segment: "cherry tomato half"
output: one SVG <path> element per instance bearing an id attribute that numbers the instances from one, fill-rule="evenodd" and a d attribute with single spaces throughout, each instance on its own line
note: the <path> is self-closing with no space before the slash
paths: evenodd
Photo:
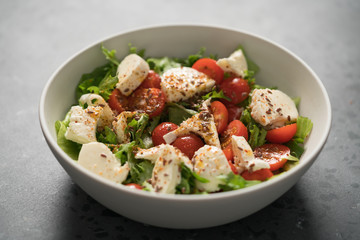
<path id="1" fill-rule="evenodd" d="M 198 71 L 203 73 L 207 75 L 211 78 L 215 80 L 216 84 L 220 84 L 223 80 L 224 75 L 224 71 L 219 67 L 214 59 L 207 58 L 203 58 L 198 60 L 193 64 L 192 68 L 196 69 Z"/>
<path id="2" fill-rule="evenodd" d="M 220 137 L 222 148 L 224 149 L 231 144 L 231 137 L 232 135 L 239 136 L 243 136 L 247 141 L 248 139 L 248 132 L 246 126 L 239 120 L 235 120 L 229 123 L 229 124 L 221 136 L 221 139 Z"/>
<path id="3" fill-rule="evenodd" d="M 228 111 L 228 121 L 229 123 L 234 120 L 239 120 L 243 111 L 243 108 L 237 106 L 233 104 L 228 104 L 230 103 L 226 104 L 225 105 Z"/>
<path id="4" fill-rule="evenodd" d="M 108 103 L 110 107 L 115 113 L 117 115 L 126 110 L 127 110 L 128 106 L 128 99 L 125 95 L 121 94 L 121 93 L 118 89 L 114 89 L 111 94 L 109 98 Z"/>
<path id="5" fill-rule="evenodd" d="M 165 107 L 166 99 L 165 95 L 160 89 L 156 88 L 139 88 L 136 90 L 130 95 L 129 102 L 129 107 L 134 111 L 141 111 L 146 113 L 150 116 L 148 117 L 153 117 L 157 116 L 161 114 Z"/>
<path id="6" fill-rule="evenodd" d="M 235 104 L 241 103 L 243 101 L 248 97 L 251 89 L 250 88 L 247 81 L 241 78 L 237 77 L 230 77 L 225 79 L 224 80 L 220 85 L 220 89 L 223 90 L 224 94 L 231 99 L 230 103 Z M 223 101 L 227 102 L 229 101 L 225 100 Z"/>
<path id="7" fill-rule="evenodd" d="M 276 143 L 280 144 L 281 143 L 285 143 L 289 141 L 293 138 L 296 133 L 297 129 L 297 124 L 295 123 L 288 125 L 278 128 L 270 130 L 267 132 L 266 139 L 267 140 L 272 143 Z"/>
<path id="8" fill-rule="evenodd" d="M 166 143 L 164 139 L 163 138 L 164 135 L 178 128 L 178 125 L 175 124 L 170 122 L 164 122 L 155 127 L 155 128 L 152 133 L 152 137 L 153 145 L 155 146 Z"/>
<path id="9" fill-rule="evenodd" d="M 228 161 L 229 164 L 231 169 L 234 174 L 238 174 L 238 172 L 236 168 L 232 162 L 233 161 Z"/>
<path id="10" fill-rule="evenodd" d="M 161 81 L 160 75 L 155 72 L 156 71 L 150 70 L 148 73 L 147 77 L 145 79 L 139 87 L 140 88 L 156 88 L 161 89 L 160 83 Z"/>
<path id="11" fill-rule="evenodd" d="M 215 101 L 211 103 L 211 110 L 214 117 L 216 127 L 219 134 L 223 133 L 223 132 L 227 126 L 228 120 L 228 111 L 225 106 L 224 104 L 219 101 Z"/>
<path id="12" fill-rule="evenodd" d="M 178 137 L 172 144 L 173 146 L 178 148 L 178 149 L 191 159 L 196 151 L 200 148 L 204 146 L 204 143 L 201 138 L 194 134 L 188 134 L 190 135 L 186 135 Z"/>
<path id="13" fill-rule="evenodd" d="M 234 156 L 233 157 L 233 153 L 231 144 L 230 144 L 224 148 L 223 151 L 224 155 L 225 155 L 228 161 L 232 161 Z"/>
<path id="14" fill-rule="evenodd" d="M 290 154 L 290 150 L 287 146 L 279 144 L 265 144 L 263 145 L 258 147 L 254 149 L 254 155 L 255 157 L 265 161 L 270 165 L 270 170 L 273 171 L 277 170 L 283 167 L 286 162 L 287 162 L 287 158 Z"/>
<path id="15" fill-rule="evenodd" d="M 273 173 L 269 170 L 271 169 L 259 169 L 259 170 L 252 172 L 250 172 L 247 170 L 241 173 L 241 176 L 246 180 L 255 180 L 264 181 L 269 178 L 273 176 Z"/>

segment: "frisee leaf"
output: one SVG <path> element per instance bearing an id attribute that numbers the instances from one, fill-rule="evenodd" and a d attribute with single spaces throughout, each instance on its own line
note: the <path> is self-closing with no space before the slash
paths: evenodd
<path id="1" fill-rule="evenodd" d="M 229 101 L 231 101 L 231 98 L 227 97 L 223 92 L 223 90 L 220 90 L 219 92 L 214 89 L 212 91 L 207 94 L 203 96 L 202 97 L 203 100 L 206 100 L 210 98 L 215 99 L 225 99 Z"/>
<path id="2" fill-rule="evenodd" d="M 230 191 L 244 188 L 249 187 L 262 182 L 260 181 L 251 181 L 245 180 L 242 176 L 234 174 L 233 172 L 228 173 L 230 174 L 224 175 L 219 175 L 217 178 L 223 182 L 222 184 L 219 184 L 220 189 L 224 191 Z"/>

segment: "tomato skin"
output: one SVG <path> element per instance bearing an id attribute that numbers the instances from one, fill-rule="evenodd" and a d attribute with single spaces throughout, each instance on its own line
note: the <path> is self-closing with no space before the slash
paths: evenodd
<path id="1" fill-rule="evenodd" d="M 232 161 L 234 157 L 233 154 L 232 148 L 231 145 L 229 145 L 223 149 L 223 152 L 228 161 Z"/>
<path id="2" fill-rule="evenodd" d="M 290 154 L 290 150 L 287 146 L 279 144 L 265 144 L 263 145 L 258 147 L 254 149 L 254 154 L 255 158 L 257 158 L 263 160 L 269 164 L 270 166 L 270 171 L 275 171 L 283 167 L 286 162 L 287 162 L 287 158 Z"/>
<path id="3" fill-rule="evenodd" d="M 176 147 L 188 157 L 190 158 L 191 160 L 194 154 L 197 150 L 205 145 L 201 138 L 194 134 L 188 134 L 190 135 L 186 135 L 178 137 L 172 144 L 175 148 Z"/>
<path id="4" fill-rule="evenodd" d="M 273 174 L 270 169 L 259 169 L 259 170 L 251 172 L 250 172 L 247 170 L 241 173 L 241 176 L 246 180 L 255 180 L 264 181 L 273 176 Z"/>
<path id="5" fill-rule="evenodd" d="M 150 70 L 149 71 L 147 77 L 145 79 L 139 87 L 140 88 L 156 88 L 161 89 L 160 83 L 161 81 L 160 75 L 155 72 L 156 71 Z"/>
<path id="6" fill-rule="evenodd" d="M 239 120 L 243 111 L 243 108 L 237 106 L 233 104 L 225 103 L 225 105 L 228 111 L 228 121 L 229 123 L 234 120 Z"/>
<path id="7" fill-rule="evenodd" d="M 121 93 L 118 89 L 114 89 L 111 94 L 109 98 L 108 103 L 110 107 L 115 113 L 117 115 L 124 111 L 126 111 L 128 107 L 128 98 L 122 94 Z"/>
<path id="8" fill-rule="evenodd" d="M 266 139 L 267 140 L 272 143 L 276 143 L 278 144 L 285 143 L 289 141 L 293 138 L 296 133 L 297 129 L 297 124 L 295 123 L 288 125 L 278 128 L 270 130 L 267 132 Z"/>
<path id="9" fill-rule="evenodd" d="M 239 120 L 233 120 L 233 121 L 229 123 L 229 124 L 223 133 L 220 138 L 221 144 L 221 146 L 226 157 L 229 161 L 233 160 L 234 156 L 232 149 L 231 140 L 231 136 L 235 135 L 236 136 L 243 136 L 247 141 L 248 139 L 248 132 L 246 126 Z"/>
<path id="10" fill-rule="evenodd" d="M 224 104 L 219 101 L 216 101 L 212 102 L 210 107 L 213 115 L 214 117 L 215 122 L 218 134 L 222 134 L 227 126 L 228 120 L 228 111 L 225 106 Z"/>
<path id="11" fill-rule="evenodd" d="M 211 78 L 215 80 L 216 84 L 220 84 L 223 80 L 224 76 L 224 71 L 219 67 L 214 59 L 206 58 L 201 58 L 194 63 L 192 67 L 193 68 L 200 72 L 201 72 L 207 75 Z"/>
<path id="12" fill-rule="evenodd" d="M 237 175 L 238 173 L 237 169 L 236 168 L 233 164 L 232 161 L 228 161 L 228 162 L 233 173 Z"/>
<path id="13" fill-rule="evenodd" d="M 129 184 L 124 185 L 128 187 L 129 187 L 129 188 L 142 190 L 143 188 L 141 185 L 133 183 L 129 183 Z"/>
<path id="14" fill-rule="evenodd" d="M 164 122 L 155 127 L 155 128 L 152 133 L 152 137 L 153 145 L 156 146 L 162 144 L 166 144 L 165 140 L 163 138 L 164 135 L 178 128 L 179 127 L 175 124 L 170 122 Z"/>
<path id="15" fill-rule="evenodd" d="M 138 111 L 148 113 L 149 117 L 153 117 L 157 116 L 161 114 L 165 107 L 166 99 L 165 95 L 160 89 L 156 88 L 139 88 L 136 90 L 130 95 L 129 102 L 129 107 L 134 111 Z"/>
<path id="16" fill-rule="evenodd" d="M 241 103 L 243 101 L 248 97 L 251 89 L 250 88 L 247 81 L 241 78 L 237 77 L 230 77 L 225 79 L 224 80 L 220 85 L 220 89 L 223 90 L 224 94 L 232 100 L 230 101 L 224 100 L 225 102 L 235 104 Z"/>
<path id="17" fill-rule="evenodd" d="M 224 150 L 227 146 L 231 144 L 231 137 L 232 135 L 239 136 L 243 136 L 247 141 L 248 139 L 248 134 L 247 127 L 239 120 L 233 120 L 233 121 L 229 123 L 229 124 L 221 136 L 221 144 Z"/>

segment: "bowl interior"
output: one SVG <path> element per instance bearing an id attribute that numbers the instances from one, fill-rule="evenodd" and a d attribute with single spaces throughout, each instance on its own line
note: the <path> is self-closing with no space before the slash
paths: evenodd
<path id="1" fill-rule="evenodd" d="M 260 71 L 256 76 L 257 83 L 266 86 L 276 86 L 292 97 L 301 97 L 300 110 L 300 115 L 310 118 L 314 124 L 312 132 L 305 145 L 306 150 L 303 155 L 299 165 L 295 168 L 290 170 L 288 175 L 281 176 L 271 181 L 266 182 L 265 186 L 269 186 L 293 175 L 299 178 L 312 163 L 324 144 L 329 133 L 331 121 L 331 111 L 329 99 L 324 87 L 316 75 L 303 61 L 287 50 L 270 41 L 248 33 L 217 27 L 187 25 L 189 26 L 164 26 L 141 29 L 116 35 L 93 45 L 81 51 L 66 62 L 55 72 L 43 90 L 40 103 L 40 122 L 45 138 L 62 165 L 72 166 L 65 170 L 74 178 L 81 173 L 87 179 L 100 186 L 106 184 L 112 192 L 114 188 L 129 194 L 129 190 L 106 181 L 93 174 L 86 173 L 56 145 L 56 136 L 54 124 L 57 120 L 62 120 L 72 105 L 77 103 L 75 96 L 75 89 L 82 74 L 92 71 L 96 67 L 106 62 L 100 48 L 102 42 L 107 49 L 116 49 L 118 58 L 123 58 L 128 52 L 128 44 L 146 49 L 146 56 L 159 57 L 165 56 L 174 57 L 186 57 L 190 54 L 197 53 L 202 46 L 207 48 L 206 54 L 217 54 L 218 58 L 228 56 L 241 44 L 244 48 L 248 57 L 260 66 Z M 227 196 L 245 195 L 255 191 L 244 189 L 244 190 L 205 196 L 206 199 L 218 199 L 220 195 Z M 197 200 L 204 199 L 204 196 L 179 196 L 175 197 L 156 195 L 159 199 L 172 199 L 178 203 L 183 199 L 193 199 Z M 277 194 L 253 208 L 258 210 L 278 197 L 291 186 L 284 184 L 287 188 L 272 194 Z M 212 226 L 236 219 L 243 215 L 234 213 L 233 217 L 226 220 L 219 218 L 217 222 L 213 221 L 208 224 L 204 221 L 202 226 Z M 179 217 L 178 222 L 174 222 L 172 226 L 188 226 L 189 220 L 183 225 L 177 223 L 181 221 Z M 96 198 L 96 189 L 91 195 L 101 202 L 101 196 Z M 171 226 L 164 221 L 164 223 L 154 224 L 161 226 Z M 70 173 L 69 168 L 76 168 L 75 172 Z M 148 193 L 135 193 L 139 196 L 144 196 Z M 112 203 L 104 204 L 111 208 Z M 199 221 L 194 218 L 193 225 Z M 265 188 L 260 186 L 256 189 L 261 190 Z M 290 182 L 295 183 L 297 178 Z M 230 214 L 233 209 L 228 209 Z M 97 188 L 104 190 L 102 186 Z M 134 217 L 135 220 L 142 219 Z"/>
<path id="2" fill-rule="evenodd" d="M 258 64 L 261 70 L 256 77 L 257 83 L 267 86 L 276 86 L 292 97 L 301 97 L 300 114 L 310 118 L 314 124 L 313 130 L 307 142 L 303 159 L 305 159 L 324 142 L 328 133 L 331 119 L 330 105 L 327 94 L 321 82 L 305 63 L 285 49 L 271 42 L 246 33 L 221 28 L 201 26 L 166 26 L 139 30 L 118 35 L 102 41 L 108 49 L 116 49 L 118 58 L 124 57 L 128 52 L 128 44 L 132 42 L 133 46 L 146 49 L 146 56 L 162 57 L 160 56 L 184 57 L 196 52 L 202 47 L 206 47 L 208 54 L 216 54 L 220 57 L 228 56 L 240 43 L 244 48 L 249 58 Z M 98 43 L 82 51 L 68 61 L 57 71 L 44 89 L 40 111 L 43 115 L 42 127 L 46 129 L 50 136 L 51 140 L 55 142 L 56 136 L 54 126 L 56 120 L 63 119 L 65 114 L 69 109 L 71 105 L 76 103 L 75 94 L 75 88 L 82 74 L 88 72 L 105 62 L 100 49 L 101 43 Z"/>

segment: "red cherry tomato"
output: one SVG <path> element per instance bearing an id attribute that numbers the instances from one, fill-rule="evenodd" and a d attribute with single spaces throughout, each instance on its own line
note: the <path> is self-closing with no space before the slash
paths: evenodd
<path id="1" fill-rule="evenodd" d="M 220 85 L 220 89 L 223 90 L 224 94 L 231 99 L 230 103 L 235 104 L 241 103 L 243 101 L 248 97 L 251 89 L 250 88 L 247 81 L 241 78 L 237 77 L 231 77 L 224 80 Z M 229 101 L 225 100 L 223 101 L 227 102 Z"/>
<path id="2" fill-rule="evenodd" d="M 164 122 L 160 124 L 153 130 L 152 135 L 152 139 L 154 147 L 155 146 L 166 143 L 164 139 L 163 138 L 164 135 L 178 128 L 179 127 L 175 124 L 170 122 Z"/>
<path id="3" fill-rule="evenodd" d="M 293 138 L 296 133 L 297 129 L 297 124 L 295 123 L 288 125 L 278 128 L 270 130 L 267 132 L 266 139 L 267 140 L 272 143 L 276 143 L 280 144 L 281 143 L 285 143 L 289 141 Z"/>
<path id="4" fill-rule="evenodd" d="M 157 116 L 161 114 L 165 107 L 166 99 L 165 95 L 160 89 L 154 88 L 138 88 L 137 90 L 130 95 L 129 102 L 129 107 L 134 111 L 138 111 L 148 113 L 149 117 L 153 117 Z"/>
<path id="5" fill-rule="evenodd" d="M 150 70 L 148 73 L 147 77 L 145 79 L 139 87 L 140 88 L 156 88 L 161 89 L 160 83 L 161 81 L 160 75 L 155 72 L 156 71 Z"/>
<path id="6" fill-rule="evenodd" d="M 228 161 L 229 164 L 231 169 L 232 170 L 234 174 L 238 174 L 238 172 L 236 168 L 233 164 L 232 161 Z"/>
<path id="7" fill-rule="evenodd" d="M 269 170 L 271 169 L 262 169 L 252 172 L 250 172 L 246 170 L 240 174 L 246 180 L 255 180 L 264 181 L 273 176 L 273 173 Z"/>
<path id="8" fill-rule="evenodd" d="M 228 161 L 232 161 L 234 156 L 233 157 L 233 153 L 232 148 L 230 143 L 229 145 L 224 148 L 223 151 L 223 152 L 226 157 Z"/>
<path id="9" fill-rule="evenodd" d="M 215 101 L 211 103 L 211 110 L 214 117 L 215 122 L 217 130 L 217 131 L 220 135 L 225 129 L 227 125 L 228 121 L 228 111 L 223 103 L 222 103 L 218 101 Z"/>
<path id="10" fill-rule="evenodd" d="M 239 120 L 241 116 L 243 110 L 244 109 L 233 104 L 225 104 L 226 107 L 228 111 L 228 121 L 229 123 L 234 120 Z"/>
<path id="11" fill-rule="evenodd" d="M 215 80 L 216 84 L 220 84 L 223 80 L 224 75 L 224 71 L 219 67 L 214 59 L 207 58 L 203 58 L 198 60 L 193 64 L 192 68 L 196 69 L 198 71 L 203 73 L 207 75 L 211 78 Z"/>
<path id="12" fill-rule="evenodd" d="M 121 94 L 121 93 L 118 89 L 114 89 L 111 94 L 109 98 L 108 103 L 110 107 L 116 114 L 117 115 L 126 110 L 127 110 L 128 106 L 128 99 L 125 95 Z"/>
<path id="13" fill-rule="evenodd" d="M 129 187 L 129 188 L 142 190 L 143 188 L 141 185 L 133 183 L 129 183 L 129 184 L 124 185 L 128 187 Z"/>
<path id="14" fill-rule="evenodd" d="M 231 137 L 232 135 L 239 136 L 243 136 L 247 141 L 248 139 L 248 132 L 246 126 L 239 120 L 233 120 L 233 121 L 229 123 L 229 124 L 221 136 L 220 141 L 221 139 L 221 144 L 224 150 L 227 146 L 231 144 Z"/>
<path id="15" fill-rule="evenodd" d="M 204 146 L 204 143 L 201 138 L 200 138 L 194 134 L 188 134 L 190 135 L 185 135 L 177 138 L 172 144 L 173 146 L 178 148 L 182 152 L 191 159 L 196 151 L 200 148 Z"/>
<path id="16" fill-rule="evenodd" d="M 254 149 L 254 155 L 255 157 L 265 161 L 270 165 L 270 171 L 275 171 L 283 167 L 286 162 L 287 162 L 287 158 L 290 154 L 290 150 L 287 146 L 279 144 L 265 144 L 263 145 L 258 147 Z"/>
<path id="17" fill-rule="evenodd" d="M 233 154 L 231 142 L 231 136 L 235 135 L 236 136 L 243 136 L 247 141 L 248 139 L 248 132 L 246 126 L 239 120 L 233 120 L 233 121 L 229 123 L 229 124 L 223 133 L 220 138 L 221 144 L 221 146 L 226 157 L 229 161 L 233 159 Z"/>

